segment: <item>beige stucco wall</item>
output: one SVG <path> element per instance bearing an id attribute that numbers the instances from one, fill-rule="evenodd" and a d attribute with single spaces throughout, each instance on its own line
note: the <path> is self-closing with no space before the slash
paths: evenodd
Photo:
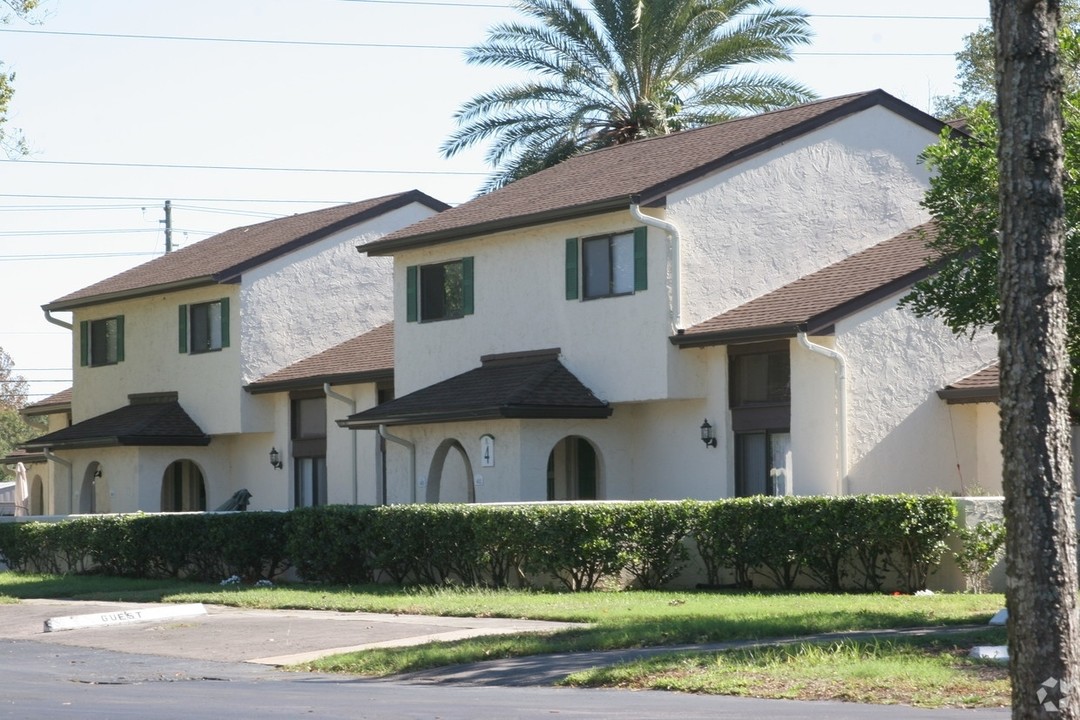
<path id="1" fill-rule="evenodd" d="M 997 340 L 988 332 L 978 332 L 973 338 L 955 335 L 936 318 L 919 318 L 895 305 L 898 296 L 836 323 L 836 348 L 848 357 L 850 492 L 961 492 L 956 463 L 963 462 L 952 436 L 956 424 L 948 405 L 935 394 L 937 390 L 990 364 L 997 355 Z M 984 490 L 995 492 L 992 484 Z"/>
<path id="2" fill-rule="evenodd" d="M 129 394 L 178 391 L 179 402 L 196 423 L 208 434 L 236 432 L 240 426 L 241 403 L 245 394 L 238 381 L 240 364 L 239 336 L 235 331 L 240 315 L 237 287 L 233 285 L 215 285 L 82 308 L 74 312 L 73 355 L 74 383 L 72 414 L 76 423 L 127 405 Z M 180 354 L 178 346 L 178 305 L 212 301 L 225 297 L 230 298 L 231 344 L 219 351 L 195 354 Z M 94 367 L 80 366 L 78 333 L 80 321 L 112 317 L 124 315 L 124 360 L 116 364 Z"/>
<path id="3" fill-rule="evenodd" d="M 916 160 L 923 149 L 937 140 L 934 134 L 885 109 L 876 107 L 831 124 L 668 194 L 667 217 L 682 229 L 683 315 L 685 326 L 700 322 L 893 236 L 926 220 L 928 214 L 918 205 L 928 185 L 928 170 Z"/>
<path id="4" fill-rule="evenodd" d="M 339 232 L 245 272 L 241 281 L 239 294 L 242 310 L 237 327 L 242 346 L 240 380 L 244 383 L 254 382 L 268 374 L 383 324 L 392 318 L 392 259 L 360 254 L 355 248 L 435 213 L 425 206 L 412 204 Z"/>
<path id="5" fill-rule="evenodd" d="M 626 231 L 639 225 L 626 210 L 576 222 L 563 222 L 395 254 L 395 386 L 399 396 L 479 366 L 481 355 L 556 347 L 562 348 L 564 364 L 600 397 L 613 402 L 635 401 L 668 397 L 669 364 L 676 361 L 676 350 L 665 340 L 671 331 L 668 308 L 664 233 L 650 229 L 648 240 L 648 289 L 631 295 L 583 301 L 565 299 L 565 239 Z M 406 322 L 406 266 L 443 262 L 470 256 L 474 257 L 474 314 L 462 318 L 435 322 Z"/>

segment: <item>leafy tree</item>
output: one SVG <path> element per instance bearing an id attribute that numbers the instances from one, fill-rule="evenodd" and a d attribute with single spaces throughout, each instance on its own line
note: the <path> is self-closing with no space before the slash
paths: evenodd
<path id="1" fill-rule="evenodd" d="M 485 159 L 496 169 L 482 190 L 488 191 L 565 160 L 576 153 L 727 120 L 742 113 L 769 110 L 813 99 L 813 93 L 804 86 L 774 74 L 738 70 L 740 65 L 777 60 L 790 60 L 793 47 L 810 43 L 811 32 L 804 12 L 774 6 L 774 0 L 590 0 L 590 10 L 581 9 L 573 0 L 523 0 L 520 9 L 533 23 L 510 22 L 491 29 L 485 42 L 467 52 L 469 64 L 515 68 L 531 73 L 526 81 L 497 88 L 465 102 L 455 115 L 459 127 L 440 148 L 447 158 L 481 141 L 493 141 Z"/>
<path id="2" fill-rule="evenodd" d="M 997 95 L 1000 270 L 998 284 L 1002 302 L 999 318 L 1004 509 L 1006 532 L 1006 594 L 1013 718 L 1055 717 L 1070 720 L 1080 719 L 1080 701 L 1074 690 L 1080 677 L 1080 619 L 1077 614 L 1077 549 L 1069 413 L 1068 310 L 1066 298 L 1066 235 L 1065 145 L 1061 107 L 1063 80 L 1059 65 L 1060 0 L 991 0 Z"/>
<path id="3" fill-rule="evenodd" d="M 940 117 L 965 117 L 971 108 L 985 102 L 992 102 L 996 96 L 994 69 L 994 44 L 993 29 L 989 23 L 964 38 L 964 47 L 956 54 L 957 76 L 960 91 L 957 95 L 935 97 L 935 113 Z M 1062 28 L 1074 35 L 1080 34 L 1080 0 L 1061 0 Z M 1080 67 L 1073 63 L 1066 62 L 1061 65 L 1068 93 L 1080 88 Z"/>
<path id="4" fill-rule="evenodd" d="M 4 72 L 2 62 L 0 62 L 0 147 L 9 157 L 26 154 L 27 147 L 20 132 L 5 129 L 8 119 L 8 110 L 14 91 L 13 83 L 15 79 L 15 72 Z M 38 5 L 38 0 L 0 0 L 17 17 L 28 18 Z M 12 15 L 5 12 L 0 15 L 0 24 L 5 24 L 11 21 Z"/>
<path id="5" fill-rule="evenodd" d="M 41 428 L 28 424 L 18 411 L 27 404 L 28 386 L 23 376 L 15 374 L 13 359 L 0 347 L 0 457 L 5 456 L 19 444 L 41 433 Z M 8 469 L 7 466 L 0 465 L 0 477 L 4 477 Z"/>
<path id="6" fill-rule="evenodd" d="M 938 143 L 924 151 L 923 160 L 935 174 L 922 203 L 937 223 L 937 233 L 928 239 L 928 246 L 939 259 L 938 273 L 916 284 L 903 302 L 920 315 L 935 315 L 957 334 L 970 334 L 981 328 L 1000 329 L 1001 304 L 997 286 L 997 274 L 1001 256 L 998 230 L 1000 223 L 997 158 L 999 125 L 992 103 L 983 101 L 968 110 L 966 129 L 970 138 L 945 132 Z M 1066 345 L 1072 368 L 1080 368 L 1080 236 L 1080 185 L 1073 176 L 1080 168 L 1080 85 L 1070 91 L 1062 106 L 1064 154 L 1065 175 L 1065 226 L 1070 229 L 1063 248 L 1068 292 Z M 1080 37 L 1067 28 L 1060 35 L 1062 63 L 1080 66 Z M 1073 412 L 1080 415 L 1080 386 L 1073 388 Z"/>

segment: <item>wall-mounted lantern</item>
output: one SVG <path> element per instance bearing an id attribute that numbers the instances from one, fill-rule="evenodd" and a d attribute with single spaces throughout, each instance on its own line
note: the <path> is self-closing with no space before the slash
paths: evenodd
<path id="1" fill-rule="evenodd" d="M 280 458 L 280 453 L 276 449 L 276 447 L 272 447 L 270 453 L 270 460 L 272 467 L 279 470 L 283 468 L 283 463 Z"/>
<path id="2" fill-rule="evenodd" d="M 706 447 L 714 448 L 717 446 L 717 442 L 713 426 L 710 424 L 706 418 L 700 427 L 700 436 Z"/>

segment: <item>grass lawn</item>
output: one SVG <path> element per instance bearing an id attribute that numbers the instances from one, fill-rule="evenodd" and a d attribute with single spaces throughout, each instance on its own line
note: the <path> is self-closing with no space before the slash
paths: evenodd
<path id="1" fill-rule="evenodd" d="M 567 678 L 563 684 L 580 687 L 610 687 L 665 690 L 781 699 L 832 700 L 880 704 L 904 704 L 922 707 L 1007 707 L 1010 701 L 1010 687 L 1006 665 L 968 658 L 968 652 L 973 645 L 1005 644 L 1005 630 L 997 627 L 960 635 L 863 641 L 848 640 L 821 644 L 802 643 L 711 653 L 671 655 L 578 673 Z"/>
<path id="2" fill-rule="evenodd" d="M 582 593 L 434 588 L 400 588 L 384 585 L 349 587 L 290 585 L 260 588 L 83 576 L 44 576 L 0 572 L 0 598 L 56 597 L 143 602 L 199 602 L 263 609 L 303 609 L 560 620 L 587 623 L 589 627 L 546 635 L 498 636 L 404 648 L 372 650 L 327 658 L 302 666 L 313 670 L 379 676 L 478 660 L 558 652 L 793 637 L 836 631 L 985 623 L 1005 603 L 1002 595 L 939 594 L 930 596 L 852 595 L 677 591 L 634 591 Z M 834 646 L 794 645 L 776 649 L 688 655 L 663 666 L 656 661 L 574 677 L 574 684 L 680 689 L 688 691 L 778 697 L 838 698 L 873 702 L 897 702 L 932 705 L 999 705 L 1002 694 L 999 669 L 959 657 L 971 644 L 1003 644 L 1004 631 L 995 631 L 1000 640 L 972 639 L 966 646 L 953 636 L 940 638 L 941 647 L 923 640 L 897 640 L 886 643 L 841 643 Z M 976 676 L 999 683 L 980 695 L 975 688 L 957 681 L 929 692 L 929 699 L 912 694 L 930 688 L 928 667 L 960 666 L 959 677 Z"/>

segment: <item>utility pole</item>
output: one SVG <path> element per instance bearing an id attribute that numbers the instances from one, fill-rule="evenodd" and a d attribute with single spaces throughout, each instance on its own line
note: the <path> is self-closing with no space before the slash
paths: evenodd
<path id="1" fill-rule="evenodd" d="M 165 227 L 165 252 L 168 253 L 172 251 L 172 212 L 171 200 L 164 200 L 164 210 L 165 218 L 163 222 Z"/>

